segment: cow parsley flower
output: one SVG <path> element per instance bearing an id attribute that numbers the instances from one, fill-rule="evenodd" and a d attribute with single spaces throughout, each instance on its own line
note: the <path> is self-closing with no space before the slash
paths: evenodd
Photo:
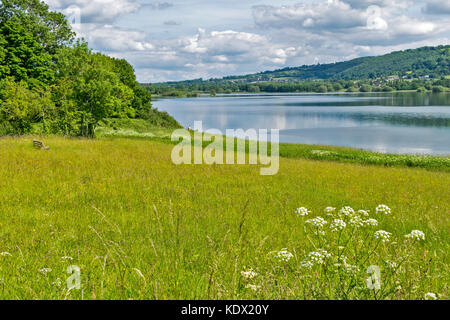
<path id="1" fill-rule="evenodd" d="M 350 274 L 348 275 L 354 275 L 361 271 L 360 270 L 358 266 L 345 263 L 344 265 L 346 273 Z"/>
<path id="2" fill-rule="evenodd" d="M 341 214 L 345 216 L 351 216 L 355 214 L 355 213 L 354 209 L 349 206 L 344 206 L 346 207 L 341 208 L 339 212 Z"/>
<path id="3" fill-rule="evenodd" d="M 350 216 L 349 223 L 351 225 L 357 228 L 364 226 L 364 222 L 361 217 L 357 215 L 352 215 L 354 216 Z"/>
<path id="4" fill-rule="evenodd" d="M 248 271 L 241 271 L 241 274 L 243 278 L 249 280 L 254 278 L 259 274 L 255 272 L 251 269 Z"/>
<path id="5" fill-rule="evenodd" d="M 388 232 L 383 230 L 378 230 L 380 231 L 376 231 L 374 235 L 376 239 L 378 239 L 382 241 L 383 243 L 391 241 L 390 240 L 390 238 L 392 234 Z"/>
<path id="6" fill-rule="evenodd" d="M 386 260 L 385 262 L 387 266 L 391 269 L 396 269 L 398 266 L 399 265 L 395 262 L 390 260 Z"/>
<path id="7" fill-rule="evenodd" d="M 73 260 L 73 258 L 69 256 L 64 256 L 60 258 L 63 260 Z"/>
<path id="8" fill-rule="evenodd" d="M 368 217 L 369 215 L 369 211 L 365 210 L 358 210 L 358 213 L 363 216 Z"/>
<path id="9" fill-rule="evenodd" d="M 336 219 L 332 221 L 330 225 L 330 228 L 332 232 L 338 232 L 346 228 L 346 224 L 343 220 L 339 219 Z"/>
<path id="10" fill-rule="evenodd" d="M 260 286 L 251 284 L 247 284 L 246 287 L 246 288 L 251 290 L 255 292 L 256 292 L 262 287 Z"/>
<path id="11" fill-rule="evenodd" d="M 13 255 L 8 252 L 1 252 L 0 255 L 3 256 L 11 256 Z"/>
<path id="12" fill-rule="evenodd" d="M 412 230 L 410 234 L 405 235 L 406 238 L 409 238 L 413 240 L 425 240 L 425 235 L 422 231 L 418 230 Z"/>
<path id="13" fill-rule="evenodd" d="M 309 253 L 308 254 L 301 264 L 300 267 L 305 268 L 310 268 L 314 266 L 315 265 L 323 265 L 327 259 L 331 257 L 331 254 L 327 252 L 328 251 L 321 249 L 316 250 L 318 251 L 313 251 Z"/>
<path id="14" fill-rule="evenodd" d="M 378 226 L 378 221 L 375 219 L 366 219 L 368 220 L 364 220 L 363 222 L 365 226 L 370 226 L 374 227 Z"/>
<path id="15" fill-rule="evenodd" d="M 321 217 L 317 217 L 306 221 L 306 223 L 310 224 L 315 227 L 322 229 L 327 223 L 327 221 Z"/>
<path id="16" fill-rule="evenodd" d="M 437 300 L 438 298 L 436 294 L 431 292 L 429 292 L 425 294 L 424 297 L 425 300 Z"/>
<path id="17" fill-rule="evenodd" d="M 40 272 L 45 274 L 48 273 L 52 272 L 52 269 L 50 268 L 43 268 L 39 270 Z"/>
<path id="18" fill-rule="evenodd" d="M 377 214 L 379 213 L 387 215 L 391 213 L 391 209 L 387 206 L 383 204 L 381 205 L 380 205 L 376 208 L 376 212 Z"/>
<path id="19" fill-rule="evenodd" d="M 308 213 L 312 212 L 307 209 L 308 208 L 303 207 L 299 207 L 301 208 L 297 208 L 296 211 L 297 216 L 306 216 L 310 214 Z"/>
<path id="20" fill-rule="evenodd" d="M 287 262 L 292 258 L 294 257 L 293 254 L 288 251 L 286 250 L 288 249 L 282 249 L 281 251 L 277 252 L 278 253 L 274 256 L 281 262 Z"/>
<path id="21" fill-rule="evenodd" d="M 332 207 L 326 207 L 324 210 L 325 214 L 329 215 L 333 214 L 334 211 L 335 213 L 336 208 Z"/>

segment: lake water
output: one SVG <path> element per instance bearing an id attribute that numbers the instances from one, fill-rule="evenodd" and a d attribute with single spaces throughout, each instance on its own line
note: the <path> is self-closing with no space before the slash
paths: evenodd
<path id="1" fill-rule="evenodd" d="M 387 93 L 373 94 L 275 94 L 241 95 L 175 99 L 161 99 L 153 102 L 160 111 L 166 111 L 185 127 L 193 127 L 194 121 L 203 120 L 203 129 L 216 128 L 222 130 L 225 134 L 225 129 L 280 129 L 280 142 L 344 146 L 364 149 L 387 153 L 450 155 L 450 94 Z"/>

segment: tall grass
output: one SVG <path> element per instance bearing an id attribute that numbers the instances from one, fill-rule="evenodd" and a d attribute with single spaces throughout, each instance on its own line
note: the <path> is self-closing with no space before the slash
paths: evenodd
<path id="1" fill-rule="evenodd" d="M 272 176 L 259 176 L 259 166 L 207 166 L 173 165 L 170 159 L 172 145 L 141 139 L 104 138 L 94 140 L 49 138 L 44 142 L 52 148 L 48 151 L 33 150 L 31 138 L 0 138 L 0 297 L 4 299 L 316 299 L 423 299 L 428 292 L 435 293 L 439 299 L 448 299 L 449 269 L 449 173 L 407 168 L 391 168 L 325 161 L 281 158 L 279 174 Z M 349 220 L 341 238 L 329 228 L 344 206 L 368 210 L 379 225 L 352 230 Z M 367 268 L 372 265 L 381 267 L 381 290 L 366 289 Z M 67 268 L 70 264 L 81 268 L 81 290 L 67 290 Z M 323 262 L 304 269 L 309 253 L 321 249 L 332 255 Z M 328 221 L 321 235 L 308 221 L 318 216 Z M 390 243 L 379 243 L 374 234 L 378 229 L 391 233 Z M 415 242 L 404 236 L 413 230 L 421 230 L 426 239 Z M 390 207 L 391 214 L 376 213 L 375 208 L 382 202 Z M 358 267 L 356 274 L 346 274 L 345 264 Z M 333 217 L 323 212 L 326 206 L 337 207 Z M 297 216 L 298 207 L 308 208 L 309 216 Z M 394 274 L 387 261 L 396 263 L 399 267 Z M 336 258 L 343 249 L 346 260 Z M 286 261 L 279 261 L 282 256 L 291 257 Z"/>

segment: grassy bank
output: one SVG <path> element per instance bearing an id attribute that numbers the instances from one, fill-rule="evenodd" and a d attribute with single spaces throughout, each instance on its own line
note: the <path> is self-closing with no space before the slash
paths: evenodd
<path id="1" fill-rule="evenodd" d="M 52 148 L 48 151 L 33 150 L 30 138 L 1 138 L 0 144 L 0 296 L 4 299 L 230 299 L 320 299 L 348 299 L 357 298 L 380 299 L 422 299 L 426 293 L 433 292 L 441 299 L 448 299 L 449 269 L 449 217 L 450 181 L 448 173 L 408 168 L 389 168 L 356 164 L 281 158 L 279 175 L 268 177 L 259 176 L 259 166 L 174 166 L 170 159 L 172 145 L 146 139 L 102 138 L 95 140 L 46 138 L 44 142 Z M 370 210 L 370 216 L 378 221 L 378 226 L 358 227 L 337 211 L 344 206 Z M 366 289 L 367 269 L 371 264 L 381 267 L 381 290 Z M 70 264 L 81 268 L 81 290 L 67 290 L 67 268 Z M 308 255 L 311 251 L 324 253 L 323 262 L 308 267 Z M 348 226 L 337 234 L 333 232 L 329 225 L 340 216 Z M 425 240 L 404 238 L 415 228 L 426 234 Z M 323 229 L 307 220 L 319 215 L 329 222 Z M 374 236 L 378 229 L 392 233 L 389 243 Z M 388 215 L 374 210 L 382 202 L 393 210 Z M 310 210 L 309 216 L 299 216 L 295 209 L 304 206 Z M 331 216 L 324 213 L 326 205 L 338 208 Z"/>
<path id="2" fill-rule="evenodd" d="M 399 155 L 379 153 L 352 148 L 328 146 L 316 145 L 308 145 L 280 143 L 280 156 L 295 159 L 302 159 L 321 160 L 350 163 L 385 166 L 412 167 L 423 168 L 429 170 L 443 171 L 450 172 L 450 158 L 447 156 L 404 155 Z M 142 120 L 115 120 L 112 125 L 102 127 L 98 129 L 97 136 L 102 137 L 115 137 L 144 138 L 171 144 L 175 144 L 178 142 L 172 142 L 170 136 L 175 129 L 166 129 L 154 126 Z M 205 142 L 203 146 L 207 146 L 211 142 Z M 246 148 L 248 151 L 248 142 L 246 142 Z"/>

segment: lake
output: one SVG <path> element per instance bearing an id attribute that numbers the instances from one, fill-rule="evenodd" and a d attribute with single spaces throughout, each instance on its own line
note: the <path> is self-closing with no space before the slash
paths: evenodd
<path id="1" fill-rule="evenodd" d="M 203 129 L 216 128 L 225 132 L 225 129 L 280 129 L 280 142 L 342 146 L 358 148 L 387 153 L 450 155 L 450 94 L 396 93 L 372 93 L 370 94 L 258 94 L 226 95 L 214 97 L 171 99 L 161 99 L 154 101 L 154 106 L 162 111 L 166 111 L 185 127 L 193 127 L 194 121 L 203 120 Z"/>

